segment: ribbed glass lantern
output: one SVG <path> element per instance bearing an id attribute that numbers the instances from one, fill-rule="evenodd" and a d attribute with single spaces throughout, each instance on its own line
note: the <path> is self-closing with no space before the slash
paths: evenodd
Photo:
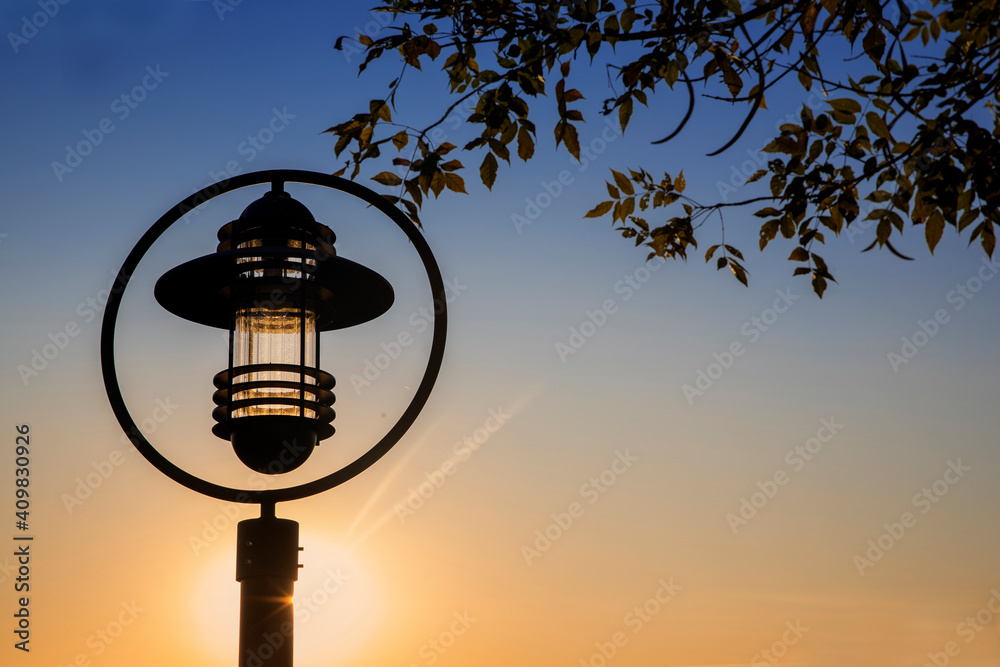
<path id="1" fill-rule="evenodd" d="M 190 321 L 229 330 L 229 366 L 215 376 L 214 435 L 230 441 L 239 460 L 256 471 L 268 474 L 286 473 L 302 465 L 320 441 L 333 435 L 334 376 L 320 369 L 320 332 L 356 325 L 378 317 L 392 305 L 394 297 L 390 284 L 378 273 L 336 255 L 334 231 L 315 220 L 309 209 L 286 193 L 281 182 L 274 182 L 271 191 L 249 205 L 238 218 L 219 229 L 217 252 L 185 263 L 167 272 L 158 280 L 154 291 L 157 301 L 169 311 Z"/>

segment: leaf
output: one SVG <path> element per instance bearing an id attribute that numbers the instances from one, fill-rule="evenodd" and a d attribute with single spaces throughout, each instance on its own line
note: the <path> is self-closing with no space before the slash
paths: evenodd
<path id="1" fill-rule="evenodd" d="M 621 201 L 621 207 L 619 215 L 622 221 L 623 221 L 635 211 L 635 197 L 629 197 Z"/>
<path id="2" fill-rule="evenodd" d="M 431 179 L 430 187 L 436 198 L 443 191 L 446 185 L 445 173 L 441 171 L 435 171 Z"/>
<path id="3" fill-rule="evenodd" d="M 397 186 L 402 184 L 402 179 L 394 173 L 388 171 L 384 171 L 374 176 L 370 179 L 388 186 Z"/>
<path id="4" fill-rule="evenodd" d="M 522 125 L 518 131 L 517 136 L 517 151 L 518 157 L 527 162 L 534 154 L 534 142 L 529 131 Z"/>
<path id="5" fill-rule="evenodd" d="M 877 203 L 882 203 L 888 201 L 891 197 L 890 193 L 886 191 L 882 190 L 876 190 L 869 194 L 865 199 Z"/>
<path id="6" fill-rule="evenodd" d="M 621 194 L 618 188 L 608 182 L 606 182 L 607 191 L 612 198 L 617 200 L 621 198 Z"/>
<path id="7" fill-rule="evenodd" d="M 945 220 L 939 210 L 934 210 L 925 223 L 925 237 L 931 254 L 933 254 L 936 246 L 942 237 L 945 224 Z"/>
<path id="8" fill-rule="evenodd" d="M 748 287 L 748 282 L 745 269 L 743 267 L 733 260 L 729 260 L 729 267 L 733 273 L 736 277 L 743 285 Z"/>
<path id="9" fill-rule="evenodd" d="M 882 218 L 879 222 L 876 229 L 876 239 L 880 244 L 884 244 L 890 238 L 892 226 L 888 219 Z"/>
<path id="10" fill-rule="evenodd" d="M 769 242 L 774 239 L 779 229 L 779 224 L 777 220 L 770 220 L 762 225 L 760 232 L 759 246 L 762 251 Z"/>
<path id="11" fill-rule="evenodd" d="M 679 193 L 683 193 L 686 186 L 686 181 L 683 174 L 683 170 L 681 170 L 677 177 L 674 180 L 674 190 Z"/>
<path id="12" fill-rule="evenodd" d="M 856 200 L 850 194 L 844 193 L 838 199 L 836 205 L 838 211 L 848 222 L 853 221 L 858 215 L 860 210 Z"/>
<path id="13" fill-rule="evenodd" d="M 429 40 L 427 46 L 426 52 L 432 60 L 436 59 L 440 54 L 442 49 L 439 43 L 433 40 Z"/>
<path id="14" fill-rule="evenodd" d="M 721 245 L 717 244 L 711 246 L 706 252 L 705 257 L 705 261 L 708 262 L 714 254 L 715 252 Z"/>
<path id="15" fill-rule="evenodd" d="M 405 208 L 408 216 L 416 226 L 423 227 L 418 215 L 418 209 L 416 205 L 408 200 L 402 198 L 401 202 Z"/>
<path id="16" fill-rule="evenodd" d="M 373 132 L 373 125 L 368 125 L 362 129 L 360 133 L 357 138 L 360 146 L 367 146 L 370 142 Z"/>
<path id="17" fill-rule="evenodd" d="M 863 46 L 865 51 L 875 64 L 879 64 L 884 53 L 886 44 L 883 32 L 876 26 L 872 26 L 863 39 Z"/>
<path id="18" fill-rule="evenodd" d="M 387 122 L 391 122 L 390 106 L 383 100 L 371 100 L 369 104 L 370 112 L 375 119 L 381 119 Z"/>
<path id="19" fill-rule="evenodd" d="M 781 211 L 778 210 L 772 207 L 766 207 L 761 209 L 754 213 L 754 216 L 763 218 L 768 217 L 773 217 L 781 215 Z"/>
<path id="20" fill-rule="evenodd" d="M 961 232 L 978 219 L 978 215 L 979 209 L 970 209 L 963 214 L 959 220 L 957 226 L 957 230 Z"/>
<path id="21" fill-rule="evenodd" d="M 635 10 L 631 7 L 629 7 L 623 11 L 620 17 L 620 24 L 622 31 L 627 33 L 631 30 L 635 17 Z"/>
<path id="22" fill-rule="evenodd" d="M 342 151 L 350 144 L 351 138 L 351 134 L 342 134 L 338 139 L 336 143 L 334 148 L 335 156 L 339 156 Z"/>
<path id="23" fill-rule="evenodd" d="M 633 103 L 631 97 L 629 97 L 619 106 L 619 110 L 618 114 L 620 127 L 623 132 L 626 130 L 628 123 L 633 111 Z"/>
<path id="24" fill-rule="evenodd" d="M 804 248 L 800 246 L 793 249 L 793 250 L 787 260 L 793 261 L 797 261 L 801 262 L 809 260 L 809 255 L 808 251 Z"/>
<path id="25" fill-rule="evenodd" d="M 823 277 L 815 273 L 813 273 L 812 283 L 814 291 L 818 296 L 821 300 L 822 298 L 827 286 L 826 281 Z"/>
<path id="26" fill-rule="evenodd" d="M 724 81 L 730 91 L 731 95 L 735 98 L 739 93 L 743 87 L 743 83 L 739 75 L 728 60 L 722 60 L 720 64 Z"/>
<path id="27" fill-rule="evenodd" d="M 505 145 L 499 141 L 491 138 L 488 141 L 489 148 L 496 156 L 504 160 L 509 164 L 510 162 L 510 155 L 509 151 Z"/>
<path id="28" fill-rule="evenodd" d="M 506 128 L 502 133 L 499 140 L 504 145 L 508 144 L 514 139 L 519 129 L 517 123 L 509 123 Z"/>
<path id="29" fill-rule="evenodd" d="M 483 183 L 490 191 L 496 179 L 498 168 L 498 163 L 495 156 L 491 153 L 488 153 L 485 157 L 480 167 L 480 176 Z"/>
<path id="30" fill-rule="evenodd" d="M 902 233 L 904 229 L 905 224 L 901 216 L 894 211 L 890 210 L 886 212 L 886 217 L 892 225 L 896 227 L 899 232 Z"/>
<path id="31" fill-rule="evenodd" d="M 829 272 L 826 264 L 822 257 L 814 253 L 810 255 L 816 268 L 815 271 L 821 276 L 830 280 L 836 281 Z"/>
<path id="32" fill-rule="evenodd" d="M 894 141 L 884 120 L 880 115 L 873 111 L 868 111 L 865 116 L 868 126 L 875 135 L 891 143 Z"/>
<path id="33" fill-rule="evenodd" d="M 850 113 L 859 113 L 862 109 L 860 104 L 857 100 L 850 98 L 837 98 L 828 101 L 831 108 L 835 110 Z"/>
<path id="34" fill-rule="evenodd" d="M 784 153 L 793 155 L 799 151 L 797 142 L 793 138 L 786 136 L 780 136 L 768 143 L 762 150 L 769 153 Z"/>
<path id="35" fill-rule="evenodd" d="M 613 201 L 605 201 L 600 203 L 584 215 L 584 218 L 593 218 L 600 217 L 608 213 L 611 209 L 613 205 Z"/>
<path id="36" fill-rule="evenodd" d="M 734 247 L 729 245 L 725 245 L 724 247 L 727 251 L 735 256 L 743 261 L 744 258 L 742 254 L 738 249 Z"/>
<path id="37" fill-rule="evenodd" d="M 996 242 L 995 233 L 993 227 L 993 222 L 989 220 L 985 220 L 982 224 L 983 224 L 981 235 L 981 244 L 988 257 L 992 258 L 995 248 Z"/>
<path id="38" fill-rule="evenodd" d="M 770 188 L 771 192 L 774 197 L 779 197 L 785 189 L 786 183 L 786 177 L 783 175 L 774 175 L 770 182 Z"/>
<path id="39" fill-rule="evenodd" d="M 423 196 L 419 184 L 419 179 L 416 178 L 405 180 L 404 185 L 407 192 L 412 198 L 415 204 L 418 206 L 422 205 Z"/>
<path id="40" fill-rule="evenodd" d="M 573 125 L 567 122 L 565 128 L 562 139 L 567 149 L 573 157 L 579 160 L 580 158 L 580 149 L 577 130 Z"/>
<path id="41" fill-rule="evenodd" d="M 445 173 L 445 183 L 447 188 L 455 192 L 466 194 L 464 180 L 460 175 L 453 173 Z"/>
<path id="42" fill-rule="evenodd" d="M 401 131 L 393 136 L 392 140 L 397 150 L 401 150 L 407 145 L 408 141 L 408 135 L 405 131 Z"/>
<path id="43" fill-rule="evenodd" d="M 819 3 L 812 2 L 802 13 L 799 20 L 803 36 L 807 37 L 811 37 L 819 11 Z"/>
<path id="44" fill-rule="evenodd" d="M 623 174 L 613 169 L 611 169 L 612 174 L 619 189 L 627 195 L 633 196 L 635 192 L 631 181 Z"/>

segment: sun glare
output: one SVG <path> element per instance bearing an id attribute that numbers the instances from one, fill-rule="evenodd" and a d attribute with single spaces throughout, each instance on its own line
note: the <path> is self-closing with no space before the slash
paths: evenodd
<path id="1" fill-rule="evenodd" d="M 383 605 L 375 578 L 367 571 L 356 552 L 351 552 L 328 540 L 303 534 L 299 543 L 305 547 L 300 559 L 303 566 L 295 586 L 295 653 L 297 666 L 344 664 L 373 641 Z M 199 639 L 206 652 L 221 660 L 232 660 L 238 647 L 239 585 L 235 580 L 235 544 L 205 562 L 203 576 L 196 583 L 193 597 L 201 635 Z"/>

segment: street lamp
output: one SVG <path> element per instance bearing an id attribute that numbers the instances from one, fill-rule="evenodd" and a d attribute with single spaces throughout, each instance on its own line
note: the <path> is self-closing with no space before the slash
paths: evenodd
<path id="1" fill-rule="evenodd" d="M 285 192 L 281 181 L 274 181 L 271 190 L 249 205 L 237 219 L 220 228 L 217 252 L 187 262 L 167 272 L 157 282 L 154 293 L 160 305 L 184 319 L 229 331 L 229 367 L 215 376 L 215 435 L 230 441 L 240 461 L 259 473 L 272 474 L 291 471 L 303 464 L 318 443 L 332 435 L 334 376 L 319 369 L 321 332 L 353 326 L 374 319 L 387 311 L 393 302 L 393 290 L 387 281 L 374 271 L 336 255 L 333 230 L 316 221 L 308 209 Z"/>
<path id="2" fill-rule="evenodd" d="M 160 471 L 187 488 L 220 500 L 259 504 L 261 516 L 238 524 L 236 577 L 241 586 L 239 666 L 292 667 L 293 610 L 291 599 L 298 572 L 298 523 L 276 517 L 275 504 L 315 495 L 351 479 L 383 456 L 404 434 L 424 406 L 441 367 L 446 330 L 446 296 L 440 272 L 428 245 L 411 222 L 378 194 L 351 181 L 313 172 L 275 169 L 237 176 L 194 193 L 167 212 L 144 234 L 122 265 L 104 315 L 101 350 L 105 389 L 120 425 L 141 454 Z M 425 372 L 407 408 L 386 435 L 354 462 L 326 476 L 292 487 L 266 490 L 229 488 L 208 482 L 177 467 L 154 448 L 136 426 L 124 402 L 118 382 L 114 352 L 115 330 L 123 292 L 141 259 L 161 234 L 189 211 L 215 197 L 243 187 L 269 183 L 272 189 L 246 207 L 240 217 L 219 229 L 217 252 L 189 261 L 165 273 L 154 286 L 154 297 L 165 309 L 187 320 L 229 331 L 228 367 L 214 376 L 214 435 L 230 442 L 238 458 L 254 471 L 275 476 L 299 468 L 320 442 L 334 435 L 333 376 L 320 369 L 320 333 L 368 322 L 388 311 L 395 299 L 391 285 L 375 271 L 336 255 L 334 232 L 283 189 L 288 181 L 335 189 L 357 197 L 389 217 L 408 237 L 422 260 L 436 305 L 433 336 Z"/>

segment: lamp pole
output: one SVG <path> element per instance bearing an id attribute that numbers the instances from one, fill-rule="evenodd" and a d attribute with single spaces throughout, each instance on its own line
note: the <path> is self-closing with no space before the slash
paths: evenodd
<path id="1" fill-rule="evenodd" d="M 380 195 L 352 181 L 308 171 L 272 170 L 241 175 L 204 188 L 175 205 L 148 229 L 125 259 L 105 309 L 101 338 L 101 359 L 105 386 L 114 414 L 134 446 L 159 471 L 191 490 L 216 499 L 260 505 L 260 517 L 238 523 L 236 578 L 241 585 L 239 667 L 292 667 L 294 618 L 292 597 L 299 570 L 299 523 L 276 516 L 276 504 L 316 495 L 354 478 L 386 454 L 406 433 L 426 403 L 441 368 L 447 327 L 446 295 L 442 276 L 428 244 L 409 220 Z M 219 485 L 184 471 L 161 454 L 139 429 L 124 403 L 115 362 L 115 332 L 123 294 L 139 263 L 160 236 L 189 211 L 215 197 L 245 187 L 269 183 L 272 190 L 248 206 L 240 217 L 220 229 L 217 252 L 195 259 L 168 271 L 158 280 L 154 292 L 162 307 L 186 320 L 229 330 L 229 365 L 215 376 L 213 435 L 229 441 L 237 458 L 255 471 L 275 476 L 300 467 L 320 442 L 333 435 L 333 376 L 319 369 L 320 332 L 348 327 L 377 318 L 391 307 L 394 297 L 390 284 L 375 271 L 335 255 L 333 231 L 313 218 L 311 212 L 284 192 L 287 181 L 325 187 L 357 197 L 385 215 L 405 233 L 421 258 L 435 304 L 432 340 L 425 371 L 409 404 L 386 434 L 352 463 L 315 480 L 279 489 L 238 489 Z"/>
<path id="2" fill-rule="evenodd" d="M 236 578 L 241 586 L 239 636 L 239 667 L 263 665 L 270 667 L 292 667 L 294 616 L 291 600 L 299 568 L 298 523 L 292 520 L 275 518 L 273 505 L 261 505 L 262 517 L 242 521 L 238 523 Z"/>

